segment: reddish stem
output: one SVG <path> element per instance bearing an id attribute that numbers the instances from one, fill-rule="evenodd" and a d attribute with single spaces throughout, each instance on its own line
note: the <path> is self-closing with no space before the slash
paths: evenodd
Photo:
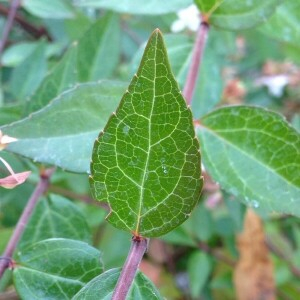
<path id="1" fill-rule="evenodd" d="M 0 58 L 3 51 L 10 32 L 13 25 L 14 19 L 16 15 L 17 11 L 17 10 L 20 5 L 21 0 L 12 0 L 11 3 L 8 15 L 7 20 L 2 33 L 2 37 L 0 41 Z"/>
<path id="2" fill-rule="evenodd" d="M 195 88 L 198 75 L 206 43 L 209 29 L 209 25 L 206 21 L 202 21 L 199 27 L 193 51 L 192 58 L 185 85 L 184 87 L 183 94 L 186 100 L 187 104 L 191 104 Z"/>
<path id="3" fill-rule="evenodd" d="M 143 256 L 147 249 L 148 243 L 148 239 L 144 238 L 133 238 L 131 247 L 124 265 L 117 283 L 116 287 L 112 296 L 112 300 L 125 300 L 133 281 Z"/>
<path id="4" fill-rule="evenodd" d="M 19 220 L 7 246 L 3 254 L 2 259 L 0 259 L 0 279 L 10 264 L 11 258 L 16 247 L 33 211 L 40 197 L 47 189 L 49 184 L 49 180 L 51 176 L 55 169 L 56 168 L 52 168 L 44 171 L 40 176 L 40 180 L 29 200 Z"/>

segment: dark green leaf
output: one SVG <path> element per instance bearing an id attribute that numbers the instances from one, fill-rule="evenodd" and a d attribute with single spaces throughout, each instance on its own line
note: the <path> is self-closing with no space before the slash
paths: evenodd
<path id="1" fill-rule="evenodd" d="M 41 199 L 35 209 L 31 218 L 26 227 L 19 244 L 19 248 L 23 249 L 26 245 L 50 238 L 66 238 L 83 241 L 91 244 L 91 233 L 84 216 L 77 206 L 68 200 L 58 195 L 52 195 L 45 199 Z"/>
<path id="2" fill-rule="evenodd" d="M 120 2 L 119 0 L 76 0 L 76 4 L 83 6 L 100 8 L 113 10 L 120 13 L 137 14 L 141 14 L 145 15 L 149 14 L 152 15 L 163 14 L 177 11 L 186 7 L 192 4 L 194 2 L 191 0 L 174 0 L 170 1 L 150 0 L 146 1 L 134 0 L 124 0 Z"/>
<path id="3" fill-rule="evenodd" d="M 64 239 L 50 239 L 38 242 L 18 253 L 16 259 L 17 265 L 13 273 L 15 287 L 19 295 L 24 299 L 70 299 L 91 280 L 102 272 L 103 268 L 101 262 L 101 255 L 99 251 L 85 243 L 79 241 Z"/>
<path id="4" fill-rule="evenodd" d="M 187 107 L 169 67 L 167 55 L 161 34 L 157 29 L 150 38 L 145 50 L 140 67 L 123 97 L 116 113 L 109 120 L 104 130 L 95 142 L 91 166 L 91 186 L 96 198 L 101 201 L 107 201 L 111 207 L 111 212 L 108 217 L 108 221 L 116 227 L 141 236 L 159 236 L 177 227 L 188 218 L 199 199 L 202 186 L 199 145 L 194 132 L 191 112 Z"/>
<path id="5" fill-rule="evenodd" d="M 234 30 L 238 30 L 250 28 L 259 24 L 266 21 L 274 12 L 276 8 L 283 0 L 247 0 L 243 1 L 229 0 L 224 1 L 216 0 L 196 0 L 196 2 L 203 14 L 213 12 L 209 18 L 209 23 L 215 26 L 219 27 L 223 29 Z"/>
<path id="6" fill-rule="evenodd" d="M 221 186 L 232 194 L 237 196 L 244 197 L 246 203 L 261 213 L 277 212 L 294 214 L 300 216 L 299 194 L 300 190 L 300 179 L 298 175 L 300 166 L 300 134 L 293 128 L 279 115 L 261 108 L 242 106 L 220 108 L 205 116 L 197 128 L 198 135 L 202 143 L 203 162 L 208 171 Z"/>
<path id="7" fill-rule="evenodd" d="M 46 107 L 26 118 L 18 122 L 0 128 L 4 133 L 19 139 L 17 142 L 11 144 L 6 150 L 26 156 L 36 161 L 55 165 L 74 172 L 89 172 L 89 166 L 93 142 L 97 135 L 100 129 L 104 127 L 110 115 L 116 108 L 125 86 L 124 84 L 107 81 L 96 83 L 82 84 L 64 93 L 53 101 Z"/>
<path id="8" fill-rule="evenodd" d="M 106 299 L 111 299 L 112 294 L 115 287 L 120 274 L 121 269 L 111 269 L 100 275 L 92 280 L 75 295 L 71 300 L 83 300 Z M 146 299 L 148 300 L 163 299 L 151 281 L 142 273 L 138 272 L 135 278 L 129 293 L 125 300 L 137 300 Z M 101 291 L 101 293 L 98 292 Z"/>

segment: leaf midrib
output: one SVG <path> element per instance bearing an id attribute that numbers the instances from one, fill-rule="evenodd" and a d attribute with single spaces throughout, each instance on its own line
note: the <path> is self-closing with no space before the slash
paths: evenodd
<path id="1" fill-rule="evenodd" d="M 156 60 L 157 48 L 157 44 L 158 36 L 156 32 L 155 46 L 154 57 L 154 70 L 153 91 L 153 97 L 151 109 L 149 117 L 148 128 L 148 146 L 147 155 L 144 172 L 142 179 L 141 186 L 141 190 L 140 195 L 138 212 L 137 217 L 137 222 L 136 227 L 135 234 L 139 235 L 139 230 L 142 213 L 143 202 L 144 198 L 144 194 L 145 186 L 144 188 L 146 178 L 146 174 L 148 170 L 150 154 L 151 142 L 151 122 L 153 111 L 154 105 L 156 98 L 156 84 L 155 86 L 156 80 L 156 71 L 157 65 Z"/>

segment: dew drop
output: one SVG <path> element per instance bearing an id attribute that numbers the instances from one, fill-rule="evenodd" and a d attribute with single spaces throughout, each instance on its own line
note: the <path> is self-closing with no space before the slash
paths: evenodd
<path id="1" fill-rule="evenodd" d="M 164 174 L 167 174 L 168 172 L 167 167 L 164 165 L 162 165 L 162 169 Z"/>
<path id="2" fill-rule="evenodd" d="M 251 200 L 250 203 L 250 207 L 257 208 L 259 207 L 259 202 L 255 200 Z"/>
<path id="3" fill-rule="evenodd" d="M 129 133 L 130 127 L 126 125 L 123 127 L 123 133 L 126 135 Z"/>

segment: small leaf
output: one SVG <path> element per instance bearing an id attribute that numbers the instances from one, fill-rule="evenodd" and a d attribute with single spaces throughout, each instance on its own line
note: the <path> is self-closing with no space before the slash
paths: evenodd
<path id="1" fill-rule="evenodd" d="M 276 292 L 273 274 L 273 266 L 265 240 L 265 236 L 262 223 L 259 217 L 250 209 L 246 213 L 244 224 L 244 228 L 243 233 L 240 234 L 238 238 L 238 245 L 240 257 L 235 269 L 234 276 L 234 281 L 236 289 L 237 299 L 243 300 L 252 299 L 259 299 L 274 300 Z"/>
<path id="2" fill-rule="evenodd" d="M 29 244 L 32 244 L 39 241 L 51 238 L 65 238 L 83 241 L 91 244 L 91 233 L 84 216 L 77 206 L 70 201 L 58 195 L 51 195 L 45 199 L 41 199 L 34 210 L 33 214 L 25 228 L 25 230 L 19 243 L 17 248 L 22 249 Z"/>
<path id="3" fill-rule="evenodd" d="M 212 263 L 209 256 L 205 253 L 202 253 L 198 251 L 189 256 L 188 265 L 188 271 L 191 294 L 192 298 L 197 298 L 200 296 L 203 289 L 205 285 L 212 270 Z"/>
<path id="4" fill-rule="evenodd" d="M 80 300 L 82 299 L 89 300 L 100 299 L 98 300 L 111 299 L 112 295 L 121 271 L 121 269 L 111 269 L 100 275 L 95 278 L 83 287 L 71 300 Z M 153 283 L 142 273 L 138 272 L 135 278 L 126 300 L 131 300 L 146 299 L 153 300 L 157 299 L 161 300 L 163 299 L 159 294 Z M 101 293 L 98 292 L 101 291 Z"/>
<path id="5" fill-rule="evenodd" d="M 11 189 L 25 182 L 26 179 L 30 176 L 31 172 L 32 171 L 24 171 L 26 172 L 16 173 L 15 173 L 4 178 L 0 178 L 0 186 L 9 189 Z"/>
<path id="6" fill-rule="evenodd" d="M 23 0 L 22 2 L 22 6 L 30 13 L 40 18 L 57 19 L 73 18 L 73 13 L 71 9 L 65 4 L 63 0 L 39 1 L 41 0 Z"/>
<path id="7" fill-rule="evenodd" d="M 261 108 L 241 106 L 225 107 L 218 109 L 203 117 L 200 124 L 197 128 L 197 133 L 202 144 L 203 163 L 214 179 L 226 190 L 236 196 L 244 197 L 246 203 L 262 214 L 274 212 L 287 213 L 300 216 L 299 196 L 300 192 L 300 179 L 298 175 L 300 166 L 300 134 L 286 122 L 280 115 Z"/>
<path id="8" fill-rule="evenodd" d="M 234 30 L 240 30 L 250 28 L 255 26 L 261 23 L 266 21 L 275 11 L 276 7 L 283 1 L 281 0 L 266 0 L 262 1 L 258 0 L 248 0 L 244 1 L 228 0 L 196 0 L 195 2 L 199 7 L 202 14 L 209 14 L 209 23 L 215 26 L 223 29 Z"/>
<path id="9" fill-rule="evenodd" d="M 107 81 L 96 83 L 82 84 L 64 93 L 53 101 L 47 106 L 39 111 L 24 119 L 1 128 L 3 132 L 18 138 L 18 141 L 9 145 L 6 150 L 26 156 L 36 161 L 55 165 L 74 172 L 89 172 L 90 157 L 91 155 L 93 142 L 100 128 L 105 126 L 109 116 L 115 109 L 124 89 L 125 84 Z"/>
<path id="10" fill-rule="evenodd" d="M 102 272 L 103 268 L 101 262 L 101 255 L 99 251 L 85 243 L 79 241 L 64 239 L 50 239 L 38 242 L 18 253 L 16 259 L 17 265 L 13 272 L 13 276 L 16 290 L 22 299 L 70 299 L 91 280 Z"/>
<path id="11" fill-rule="evenodd" d="M 76 4 L 82 6 L 93 7 L 112 10 L 121 13 L 133 14 L 152 15 L 167 14 L 165 13 L 175 12 L 188 6 L 194 2 L 191 0 L 174 0 L 170 1 L 152 0 L 145 1 L 141 2 L 140 0 L 124 0 L 120 2 L 119 0 L 76 0 Z"/>
<path id="12" fill-rule="evenodd" d="M 110 204 L 111 212 L 108 217 L 108 221 L 116 227 L 145 237 L 162 235 L 178 226 L 186 220 L 199 200 L 202 184 L 200 161 L 199 143 L 195 136 L 191 113 L 182 96 L 170 69 L 166 51 L 160 31 L 156 30 L 150 38 L 145 50 L 138 72 L 134 77 L 122 99 L 116 113 L 112 115 L 103 131 L 95 142 L 92 156 L 90 184 L 95 198 L 101 201 L 106 201 Z"/>

